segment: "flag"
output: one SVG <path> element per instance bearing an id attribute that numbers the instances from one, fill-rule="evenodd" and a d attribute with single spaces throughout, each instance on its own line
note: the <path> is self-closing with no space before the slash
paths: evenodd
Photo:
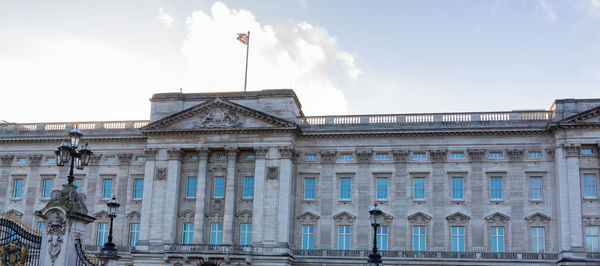
<path id="1" fill-rule="evenodd" d="M 237 33 L 238 35 L 237 40 L 238 40 L 242 43 L 246 45 L 248 45 L 249 39 L 249 35 L 246 33 Z"/>

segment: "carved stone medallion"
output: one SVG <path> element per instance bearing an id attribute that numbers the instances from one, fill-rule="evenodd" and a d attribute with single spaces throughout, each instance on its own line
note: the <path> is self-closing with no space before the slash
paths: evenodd
<path id="1" fill-rule="evenodd" d="M 167 168 L 156 168 L 155 179 L 160 180 L 162 180 L 166 179 L 167 175 Z"/>
<path id="2" fill-rule="evenodd" d="M 268 167 L 267 170 L 267 179 L 278 179 L 279 175 L 278 171 L 278 167 Z"/>
<path id="3" fill-rule="evenodd" d="M 244 120 L 235 114 L 231 113 L 227 110 L 220 107 L 217 107 L 212 109 L 201 114 L 199 120 L 195 122 L 193 127 L 196 129 L 201 128 L 219 128 L 234 127 L 238 127 L 243 124 Z"/>

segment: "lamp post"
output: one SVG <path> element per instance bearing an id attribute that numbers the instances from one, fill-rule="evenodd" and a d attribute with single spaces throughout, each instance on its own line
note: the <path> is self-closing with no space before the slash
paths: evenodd
<path id="1" fill-rule="evenodd" d="M 73 168 L 75 167 L 80 170 L 84 170 L 84 167 L 88 165 L 90 158 L 93 153 L 87 143 L 82 147 L 78 151 L 77 149 L 80 143 L 81 139 L 83 135 L 79 129 L 75 128 L 69 132 L 69 137 L 65 139 L 55 152 L 56 162 L 57 166 L 63 166 L 67 163 L 70 163 L 70 169 L 68 179 L 68 184 L 72 185 L 74 179 L 73 172 Z"/>
<path id="2" fill-rule="evenodd" d="M 378 207 L 376 201 L 373 206 L 369 211 L 371 223 L 372 226 L 374 231 L 373 249 L 371 255 L 370 253 L 367 265 L 372 266 L 378 266 L 383 265 L 382 259 L 380 254 L 378 254 L 377 243 L 377 229 L 380 225 L 380 223 L 382 216 L 382 210 Z"/>
<path id="3" fill-rule="evenodd" d="M 104 244 L 102 251 L 102 252 L 107 253 L 116 253 L 116 250 L 115 245 L 112 241 L 113 237 L 112 238 L 113 226 L 113 220 L 116 216 L 116 213 L 120 205 L 116 199 L 116 195 L 113 195 L 111 199 L 106 203 L 110 219 L 110 225 L 108 238 L 108 242 Z"/>

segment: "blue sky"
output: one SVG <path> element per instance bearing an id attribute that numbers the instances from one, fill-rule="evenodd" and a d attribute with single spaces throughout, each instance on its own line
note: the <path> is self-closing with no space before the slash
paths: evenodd
<path id="1" fill-rule="evenodd" d="M 545 1 L 541 0 L 467 1 L 307 1 L 0 1 L 0 76 L 0 85 L 4 96 L 0 100 L 0 120 L 18 122 L 148 119 L 149 99 L 153 93 L 179 91 L 190 92 L 242 90 L 245 48 L 235 40 L 235 34 L 251 29 L 249 90 L 294 88 L 299 96 L 307 115 L 342 114 L 452 112 L 530 109 L 548 109 L 555 98 L 600 98 L 600 0 Z M 68 113 L 68 106 L 55 105 L 62 100 L 78 103 L 85 102 L 87 107 L 76 113 Z"/>

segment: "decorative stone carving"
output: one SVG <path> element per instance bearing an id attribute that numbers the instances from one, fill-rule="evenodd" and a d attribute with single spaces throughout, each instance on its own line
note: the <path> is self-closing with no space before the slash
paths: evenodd
<path id="1" fill-rule="evenodd" d="M 579 147 L 575 145 L 571 144 L 572 145 L 564 145 L 563 147 L 565 151 L 565 155 L 568 157 L 575 157 L 579 156 Z"/>
<path id="2" fill-rule="evenodd" d="M 56 259 L 60 253 L 64 235 L 65 235 L 66 225 L 65 219 L 60 211 L 56 210 L 50 210 L 46 215 L 46 231 L 48 242 L 48 253 L 53 264 L 55 263 Z"/>
<path id="3" fill-rule="evenodd" d="M 139 212 L 135 211 L 131 211 L 125 214 L 125 218 L 129 221 L 140 221 L 141 214 Z"/>
<path id="4" fill-rule="evenodd" d="M 98 165 L 100 160 L 101 160 L 102 156 L 102 154 L 92 154 L 91 158 L 90 156 L 90 160 L 89 164 L 92 165 Z"/>
<path id="5" fill-rule="evenodd" d="M 294 154 L 294 147 L 290 146 L 285 146 L 287 147 L 279 147 L 279 151 L 281 158 L 286 159 L 292 159 L 292 158 Z"/>
<path id="6" fill-rule="evenodd" d="M 168 149 L 167 152 L 169 159 L 170 160 L 181 160 L 183 157 L 183 153 L 181 149 L 175 148 L 177 149 Z"/>
<path id="7" fill-rule="evenodd" d="M 320 152 L 321 158 L 321 162 L 326 163 L 333 163 L 336 156 L 336 152 L 334 151 L 322 151 Z"/>
<path id="8" fill-rule="evenodd" d="M 237 115 L 224 108 L 216 107 L 200 114 L 200 117 L 198 121 L 194 123 L 193 129 L 208 128 L 217 128 L 240 127 L 245 121 Z"/>
<path id="9" fill-rule="evenodd" d="M 537 212 L 533 214 L 526 217 L 525 220 L 526 222 L 535 224 L 546 223 L 550 221 L 551 219 L 550 217 L 543 214 L 539 212 Z"/>
<path id="10" fill-rule="evenodd" d="M 256 147 L 254 148 L 255 154 L 256 159 L 263 159 L 265 158 L 267 153 L 268 153 L 268 147 Z"/>
<path id="11" fill-rule="evenodd" d="M 411 215 L 406 218 L 412 223 L 417 223 L 421 224 L 428 223 L 431 219 L 432 217 L 428 215 L 421 212 L 417 212 L 417 213 Z"/>
<path id="12" fill-rule="evenodd" d="M 357 152 L 357 158 L 359 163 L 368 163 L 371 161 L 372 155 L 372 151 L 368 150 L 362 150 Z"/>
<path id="13" fill-rule="evenodd" d="M 522 149 L 509 149 L 508 152 L 509 159 L 513 161 L 519 161 L 523 160 L 524 150 Z"/>
<path id="14" fill-rule="evenodd" d="M 213 210 L 205 215 L 209 223 L 221 223 L 221 222 L 223 218 L 223 213 L 219 211 L 215 210 Z"/>
<path id="15" fill-rule="evenodd" d="M 600 226 L 600 216 L 594 216 L 584 215 L 582 218 L 582 222 L 584 225 L 591 226 Z"/>
<path id="16" fill-rule="evenodd" d="M 305 212 L 301 214 L 296 217 L 297 221 L 301 224 L 316 223 L 320 217 L 319 216 L 308 211 Z"/>
<path id="17" fill-rule="evenodd" d="M 155 159 L 158 152 L 158 149 L 152 148 L 148 148 L 144 150 L 147 160 L 153 160 Z"/>
<path id="18" fill-rule="evenodd" d="M 62 204 L 66 205 L 67 212 L 73 212 L 87 215 L 88 211 L 87 207 L 85 204 L 86 199 L 86 195 L 82 193 L 79 193 L 76 191 L 77 187 L 73 185 L 64 184 L 62 190 L 56 190 L 52 191 L 51 196 L 51 203 Z"/>
<path id="19" fill-rule="evenodd" d="M 156 168 L 155 175 L 155 179 L 160 180 L 165 180 L 167 176 L 167 168 Z"/>
<path id="20" fill-rule="evenodd" d="M 548 157 L 549 160 L 555 160 L 555 148 L 551 147 L 552 148 L 547 148 L 546 150 Z"/>
<path id="21" fill-rule="evenodd" d="M 39 166 L 43 155 L 39 155 L 35 154 L 37 155 L 29 155 L 28 157 L 28 161 L 30 166 Z"/>
<path id="22" fill-rule="evenodd" d="M 392 153 L 395 161 L 398 162 L 403 162 L 407 161 L 408 156 L 409 152 L 408 150 L 393 150 Z"/>
<path id="23" fill-rule="evenodd" d="M 210 167 L 209 172 L 214 173 L 222 172 L 220 173 L 226 173 L 227 169 L 225 165 L 221 164 L 215 164 Z"/>
<path id="24" fill-rule="evenodd" d="M 485 152 L 485 150 L 481 149 L 469 149 L 468 151 L 469 157 L 471 160 L 472 161 L 480 161 L 484 158 Z"/>
<path id="25" fill-rule="evenodd" d="M 177 214 L 181 222 L 186 223 L 193 223 L 194 221 L 194 211 L 190 210 L 191 209 L 187 209 Z"/>
<path id="26" fill-rule="evenodd" d="M 18 211 L 14 209 L 12 209 L 4 213 L 12 217 L 20 220 L 22 218 L 23 214 L 23 213 Z"/>
<path id="27" fill-rule="evenodd" d="M 446 150 L 433 150 L 429 151 L 431 155 L 432 161 L 437 162 L 443 162 L 446 160 L 446 156 L 447 152 Z"/>
<path id="28" fill-rule="evenodd" d="M 497 212 L 493 214 L 486 217 L 485 216 L 485 220 L 491 223 L 505 223 L 509 221 L 510 219 L 510 217 L 501 213 Z"/>
<path id="29" fill-rule="evenodd" d="M 356 218 L 356 216 L 346 212 L 342 212 L 333 216 L 334 221 L 339 224 L 349 224 L 353 223 Z"/>
<path id="30" fill-rule="evenodd" d="M 197 148 L 196 150 L 198 154 L 198 158 L 201 160 L 207 160 L 211 152 L 209 149 L 204 147 L 199 147 L 201 148 Z"/>
<path id="31" fill-rule="evenodd" d="M 12 163 L 14 156 L 15 155 L 4 155 L 0 157 L 0 158 L 2 162 L 2 166 L 10 166 Z"/>
<path id="32" fill-rule="evenodd" d="M 238 151 L 237 147 L 226 147 L 225 150 L 227 152 L 227 156 L 228 160 L 235 160 L 238 153 Z"/>
<path id="33" fill-rule="evenodd" d="M 267 179 L 278 179 L 279 177 L 278 167 L 267 167 Z"/>
<path id="34" fill-rule="evenodd" d="M 251 224 L 252 222 L 252 211 L 248 210 L 244 210 L 239 212 L 235 215 L 238 222 L 244 224 Z"/>
<path id="35" fill-rule="evenodd" d="M 133 156 L 133 154 L 117 154 L 118 159 L 119 161 L 119 165 L 124 166 L 129 165 L 131 164 L 131 160 Z"/>
<path id="36" fill-rule="evenodd" d="M 470 218 L 469 216 L 464 214 L 460 212 L 456 212 L 456 213 L 450 215 L 446 217 L 446 220 L 451 224 L 464 224 L 469 222 Z"/>

